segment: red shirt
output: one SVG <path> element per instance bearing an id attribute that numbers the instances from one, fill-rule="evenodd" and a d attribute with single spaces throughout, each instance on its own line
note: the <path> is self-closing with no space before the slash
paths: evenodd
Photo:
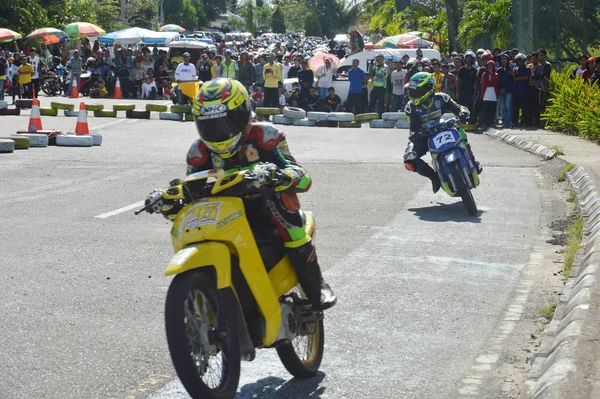
<path id="1" fill-rule="evenodd" d="M 487 70 L 482 74 L 481 81 L 481 85 L 482 89 L 481 91 L 480 98 L 483 100 L 485 92 L 488 87 L 493 87 L 496 93 L 497 98 L 498 96 L 498 88 L 499 78 L 498 73 L 494 71 L 491 75 L 491 80 L 490 78 L 490 74 Z"/>

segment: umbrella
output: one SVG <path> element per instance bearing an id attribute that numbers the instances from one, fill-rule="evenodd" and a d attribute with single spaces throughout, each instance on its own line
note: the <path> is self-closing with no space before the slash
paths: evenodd
<path id="1" fill-rule="evenodd" d="M 179 33 L 175 32 L 157 32 L 141 28 L 136 27 L 109 33 L 98 37 L 98 39 L 101 43 L 109 45 L 118 44 L 124 45 L 141 43 L 148 44 L 163 45 L 179 38 Z"/>
<path id="2" fill-rule="evenodd" d="M 433 42 L 439 45 L 442 44 L 442 40 L 436 36 L 426 32 L 414 31 L 410 32 L 407 33 L 411 34 L 426 40 L 429 41 Z"/>
<path id="3" fill-rule="evenodd" d="M 336 71 L 339 65 L 339 60 L 336 56 L 329 54 L 325 53 L 321 53 L 314 56 L 310 58 L 308 62 L 309 68 L 314 71 L 315 71 L 320 67 L 325 65 L 325 60 L 328 59 L 330 60 L 333 67 Z"/>
<path id="4" fill-rule="evenodd" d="M 41 28 L 32 32 L 26 36 L 26 39 L 40 38 L 44 38 L 48 36 L 51 36 L 62 37 L 66 34 L 64 32 L 58 29 L 54 28 Z"/>
<path id="5" fill-rule="evenodd" d="M 385 38 L 375 44 L 375 49 L 386 48 L 428 48 L 432 47 L 433 43 L 427 41 L 417 36 L 410 34 L 402 34 Z"/>
<path id="6" fill-rule="evenodd" d="M 0 28 L 0 41 L 2 42 L 7 41 L 11 41 L 22 38 L 22 35 L 16 32 L 6 28 Z"/>
<path id="7" fill-rule="evenodd" d="M 85 22 L 75 22 L 64 26 L 63 30 L 68 36 L 72 36 L 76 37 L 81 36 L 93 36 L 102 35 L 106 33 L 103 29 L 93 24 Z"/>
<path id="8" fill-rule="evenodd" d="M 161 32 L 176 32 L 183 33 L 185 30 L 185 28 L 175 24 L 168 24 L 163 26 L 158 30 Z"/>

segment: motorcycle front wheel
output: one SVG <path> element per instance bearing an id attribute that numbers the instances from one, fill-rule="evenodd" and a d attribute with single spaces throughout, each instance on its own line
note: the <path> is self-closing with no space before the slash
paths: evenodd
<path id="1" fill-rule="evenodd" d="M 466 182 L 461 168 L 459 163 L 455 162 L 452 166 L 451 170 L 454 183 L 456 185 L 455 189 L 461 198 L 465 207 L 466 207 L 469 216 L 476 216 L 478 211 L 477 206 L 471 192 L 471 190 Z"/>
<path id="2" fill-rule="evenodd" d="M 235 397 L 240 375 L 240 351 L 238 339 L 232 323 L 227 322 L 228 312 L 220 307 L 219 295 L 214 284 L 207 275 L 197 270 L 192 270 L 175 277 L 168 290 L 165 308 L 165 321 L 167 341 L 174 367 L 182 383 L 192 398 L 215 399 L 228 399 Z"/>
<path id="3" fill-rule="evenodd" d="M 297 335 L 295 339 L 290 342 L 284 343 L 277 346 L 277 352 L 282 363 L 289 373 L 298 378 L 304 379 L 309 378 L 315 375 L 319 369 L 324 353 L 324 325 L 322 317 L 317 321 L 306 322 L 299 320 L 297 327 Z"/>
<path id="4" fill-rule="evenodd" d="M 55 96 L 56 94 L 56 93 L 53 86 L 48 82 L 44 81 L 41 86 L 41 89 L 46 95 L 51 96 Z"/>

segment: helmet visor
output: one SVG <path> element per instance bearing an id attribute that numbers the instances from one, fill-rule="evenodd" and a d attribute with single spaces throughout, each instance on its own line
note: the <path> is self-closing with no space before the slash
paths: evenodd
<path id="1" fill-rule="evenodd" d="M 242 134 L 241 132 L 233 137 L 227 140 L 219 142 L 210 142 L 203 139 L 202 140 L 207 147 L 213 152 L 224 158 L 228 158 L 235 154 L 239 143 L 241 139 Z"/>
<path id="2" fill-rule="evenodd" d="M 413 88 L 409 86 L 409 96 L 412 102 L 416 104 L 417 105 L 430 93 L 431 89 L 430 85 L 426 85 L 414 88 Z"/>

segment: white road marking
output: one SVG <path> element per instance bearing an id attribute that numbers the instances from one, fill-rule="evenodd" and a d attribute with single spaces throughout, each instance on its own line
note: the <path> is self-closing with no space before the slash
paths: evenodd
<path id="1" fill-rule="evenodd" d="M 117 120 L 100 125 L 96 126 L 90 126 L 91 129 L 100 129 L 117 124 L 122 123 L 129 123 L 134 119 L 126 120 L 119 119 Z"/>
<path id="2" fill-rule="evenodd" d="M 106 218 L 117 215 L 119 214 L 133 209 L 142 207 L 144 205 L 145 201 L 140 201 L 135 203 L 118 209 L 110 212 L 104 213 L 100 215 L 94 216 L 97 218 L 105 219 Z"/>

